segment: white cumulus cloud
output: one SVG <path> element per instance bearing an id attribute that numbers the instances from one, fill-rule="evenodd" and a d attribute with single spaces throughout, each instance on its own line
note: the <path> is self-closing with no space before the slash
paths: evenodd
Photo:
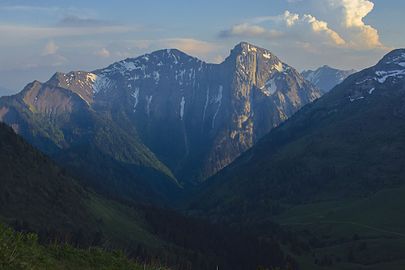
<path id="1" fill-rule="evenodd" d="M 272 38 L 277 37 L 281 35 L 282 34 L 274 30 L 270 30 L 265 28 L 261 26 L 248 23 L 242 23 L 233 26 L 229 29 L 225 30 L 220 33 L 220 37 L 230 37 L 234 36 L 247 37 L 261 37 Z"/>
<path id="2" fill-rule="evenodd" d="M 328 23 L 324 21 L 319 20 L 315 17 L 309 14 L 306 14 L 302 16 L 298 14 L 292 13 L 288 11 L 284 11 L 286 12 L 281 16 L 282 20 L 288 28 L 296 28 L 302 33 L 308 32 L 324 39 L 331 44 L 340 46 L 346 44 L 345 40 L 335 31 L 329 28 Z"/>
<path id="3" fill-rule="evenodd" d="M 351 39 L 351 46 L 355 48 L 365 48 L 369 49 L 376 48 L 380 48 L 384 47 L 381 42 L 377 29 L 371 26 L 364 23 L 364 19 L 374 8 L 374 3 L 368 0 L 327 0 L 329 5 L 331 14 L 339 14 L 340 21 L 342 22 L 342 26 L 345 30 L 346 35 Z"/>
<path id="4" fill-rule="evenodd" d="M 303 15 L 286 11 L 283 14 L 276 16 L 261 17 L 252 19 L 249 23 L 247 22 L 233 26 L 229 29 L 221 32 L 220 36 L 225 38 L 228 37 L 237 37 L 260 38 L 271 40 L 283 39 L 289 41 L 293 40 L 297 43 L 303 43 L 326 44 L 334 46 L 342 46 L 346 44 L 345 40 L 335 31 L 330 28 L 327 22 L 319 20 L 315 17 L 309 14 Z M 261 24 L 268 23 L 272 23 L 270 27 L 266 27 Z"/>

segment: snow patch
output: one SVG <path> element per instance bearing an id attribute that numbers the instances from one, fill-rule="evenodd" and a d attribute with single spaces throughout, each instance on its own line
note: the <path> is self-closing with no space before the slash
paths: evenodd
<path id="1" fill-rule="evenodd" d="M 223 92 L 223 86 L 221 85 L 219 86 L 218 95 L 214 98 L 214 102 L 219 104 L 215 113 L 213 117 L 212 124 L 212 128 L 214 128 L 215 124 L 215 120 L 218 114 L 222 104 Z"/>
<path id="2" fill-rule="evenodd" d="M 209 99 L 210 89 L 208 85 L 206 93 L 206 99 L 203 112 L 203 122 L 204 122 L 206 114 L 207 106 L 208 108 Z"/>
<path id="3" fill-rule="evenodd" d="M 93 93 L 96 94 L 100 92 L 101 91 L 105 91 L 112 87 L 113 86 L 113 82 L 109 79 L 103 75 L 96 75 L 96 78 L 94 79 L 92 89 L 93 87 Z"/>
<path id="4" fill-rule="evenodd" d="M 356 98 L 349 97 L 351 103 L 352 102 L 353 102 L 364 99 L 366 97 L 361 96 Z"/>
<path id="5" fill-rule="evenodd" d="M 185 106 L 186 100 L 185 102 L 185 97 L 183 96 L 180 103 L 180 119 L 183 120 Z"/>
<path id="6" fill-rule="evenodd" d="M 405 66 L 405 63 L 404 62 L 400 62 L 398 61 L 403 61 L 405 58 L 405 53 L 401 53 L 401 54 L 392 59 L 390 60 L 392 61 L 387 61 L 386 64 L 397 64 L 401 66 L 403 66 L 403 63 Z"/>
<path id="7" fill-rule="evenodd" d="M 269 53 L 265 53 L 264 52 L 263 57 L 267 59 L 271 59 L 271 54 Z"/>
<path id="8" fill-rule="evenodd" d="M 405 74 L 405 70 L 392 70 L 390 71 L 376 71 L 375 73 L 377 76 L 377 78 L 374 78 L 380 83 L 385 83 L 386 80 L 390 77 L 394 77 L 403 78 L 403 77 Z"/>
<path id="9" fill-rule="evenodd" d="M 152 94 L 151 96 L 147 96 L 145 97 L 146 99 L 146 112 L 149 117 L 150 113 L 150 106 L 153 98 Z"/>
<path id="10" fill-rule="evenodd" d="M 130 62 L 122 61 L 121 63 L 122 67 L 128 71 L 132 71 L 138 68 L 137 67 L 134 63 L 135 62 Z"/>
<path id="11" fill-rule="evenodd" d="M 372 88 L 367 92 L 371 95 L 375 90 L 374 86 L 373 88 Z"/>
<path id="12" fill-rule="evenodd" d="M 154 71 L 153 73 L 153 77 L 155 81 L 155 82 L 157 85 L 160 79 L 160 73 L 158 71 Z"/>
<path id="13" fill-rule="evenodd" d="M 262 89 L 263 93 L 267 96 L 270 96 L 274 94 L 277 90 L 277 85 L 275 80 L 274 78 L 266 82 L 265 86 Z"/>
<path id="14" fill-rule="evenodd" d="M 359 82 L 356 82 L 356 85 L 359 85 L 367 82 L 373 80 L 372 78 L 368 78 Z"/>
<path id="15" fill-rule="evenodd" d="M 140 90 L 137 86 L 137 88 L 135 88 L 135 92 L 130 95 L 135 99 L 134 103 L 133 112 L 136 112 L 136 108 L 139 102 L 139 94 Z"/>

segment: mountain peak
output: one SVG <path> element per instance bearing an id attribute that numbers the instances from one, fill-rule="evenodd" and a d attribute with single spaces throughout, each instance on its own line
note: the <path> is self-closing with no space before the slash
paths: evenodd
<path id="1" fill-rule="evenodd" d="M 347 77 L 356 72 L 355 70 L 340 70 L 336 68 L 331 67 L 328 65 L 324 65 L 315 70 L 308 70 L 301 72 L 305 79 L 311 82 L 325 93 L 330 91 L 334 87 L 344 81 Z"/>
<path id="2" fill-rule="evenodd" d="M 247 53 L 264 54 L 262 55 L 266 57 L 264 58 L 269 58 L 275 55 L 268 50 L 255 45 L 247 42 L 240 42 L 240 43 L 236 45 L 232 51 L 232 53 L 240 54 Z"/>
<path id="3" fill-rule="evenodd" d="M 136 63 L 142 62 L 146 63 L 153 60 L 158 61 L 165 60 L 169 60 L 169 62 L 172 60 L 174 64 L 178 64 L 182 60 L 190 60 L 192 59 L 196 61 L 202 61 L 178 49 L 174 48 L 169 48 L 167 49 L 163 49 L 155 51 L 133 58 L 128 58 L 124 60 L 119 62 L 119 63 L 126 62 L 138 62 Z"/>
<path id="4" fill-rule="evenodd" d="M 392 65 L 399 66 L 403 68 L 405 68 L 405 49 L 401 48 L 403 49 L 397 49 L 392 51 L 385 55 L 382 59 L 378 64 L 379 65 Z"/>
<path id="5" fill-rule="evenodd" d="M 282 70 L 284 65 L 278 57 L 270 51 L 268 50 L 246 42 L 241 42 L 232 49 L 230 54 L 225 61 L 237 62 L 252 63 L 256 63 L 257 60 L 260 59 L 260 62 L 269 63 L 274 66 L 277 66 L 277 70 Z"/>

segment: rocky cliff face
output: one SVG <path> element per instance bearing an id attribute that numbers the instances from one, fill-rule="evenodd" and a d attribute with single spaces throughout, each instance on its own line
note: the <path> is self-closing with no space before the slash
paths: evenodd
<path id="1" fill-rule="evenodd" d="M 229 72 L 224 79 L 227 98 L 224 110 L 225 117 L 220 125 L 222 129 L 221 135 L 215 138 L 213 153 L 209 158 L 207 177 L 224 167 L 249 148 L 260 138 L 289 117 L 304 105 L 320 97 L 321 93 L 309 83 L 303 79 L 295 69 L 284 63 L 269 51 L 246 43 L 241 43 L 232 50 L 231 54 L 219 68 Z"/>
<path id="2" fill-rule="evenodd" d="M 101 109 L 111 111 L 117 121 L 122 123 L 123 114 L 127 125 L 135 125 L 144 143 L 184 181 L 198 181 L 210 176 L 227 165 L 243 152 L 249 148 L 262 136 L 293 114 L 301 107 L 319 97 L 321 93 L 302 78 L 296 70 L 281 61 L 269 51 L 246 43 L 241 43 L 234 48 L 228 58 L 221 65 L 208 64 L 176 50 L 162 50 L 134 59 L 128 59 L 95 72 L 94 92 L 98 93 L 95 99 Z"/>
<path id="3" fill-rule="evenodd" d="M 32 87 L 26 93 L 27 98 L 20 100 L 27 108 L 36 107 L 31 112 L 51 120 L 50 112 L 71 112 L 77 104 L 100 117 L 111 122 L 129 137 L 136 138 L 159 159 L 161 163 L 166 165 L 176 177 L 186 184 L 199 182 L 212 175 L 229 164 L 243 152 L 252 146 L 258 139 L 292 115 L 304 105 L 320 97 L 321 93 L 309 83 L 293 68 L 284 63 L 269 51 L 246 43 L 240 43 L 231 52 L 230 56 L 221 64 L 209 64 L 174 49 L 158 51 L 135 58 L 121 61 L 113 64 L 106 68 L 90 72 L 56 73 L 44 86 Z M 3 113 L 2 119 L 11 124 L 18 124 L 9 117 Z M 47 95 L 38 96 L 37 87 L 46 89 Z M 50 94 L 58 92 L 58 99 Z M 46 108 L 40 105 L 43 101 L 47 104 Z M 67 128 L 60 131 L 64 133 L 69 132 Z M 2 106 L 9 110 L 11 106 Z M 115 149 L 109 149 L 112 154 Z"/>

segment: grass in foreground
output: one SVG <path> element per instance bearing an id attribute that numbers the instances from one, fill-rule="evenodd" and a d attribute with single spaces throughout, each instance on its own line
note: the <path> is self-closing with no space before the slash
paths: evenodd
<path id="1" fill-rule="evenodd" d="M 45 246 L 38 243 L 38 237 L 34 234 L 16 232 L 0 223 L 0 269 L 17 270 L 27 269 L 34 270 L 52 269 L 53 270 L 81 269 L 86 270 L 96 269 L 111 270 L 117 269 L 140 270 L 150 270 L 165 269 L 167 268 L 156 266 L 148 266 L 139 264 L 130 260 L 122 252 L 108 252 L 98 248 L 78 249 L 68 245 L 53 245 Z"/>

